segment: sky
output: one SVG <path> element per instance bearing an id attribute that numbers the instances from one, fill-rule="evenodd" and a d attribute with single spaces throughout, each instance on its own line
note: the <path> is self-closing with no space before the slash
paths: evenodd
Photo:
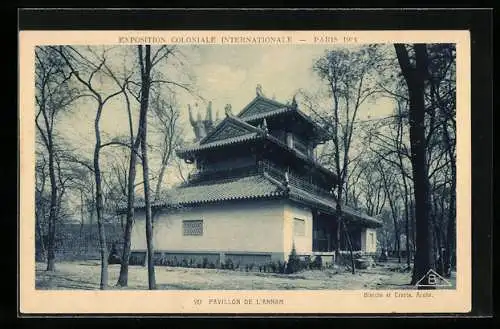
<path id="1" fill-rule="evenodd" d="M 213 115 L 218 111 L 219 118 L 223 118 L 225 104 L 231 104 L 233 113 L 239 113 L 256 95 L 256 85 L 261 84 L 265 95 L 283 103 L 290 101 L 295 93 L 301 88 L 314 93 L 323 85 L 312 69 L 313 62 L 333 46 L 312 45 L 200 45 L 198 46 L 179 46 L 178 50 L 183 64 L 166 69 L 163 73 L 169 78 L 189 81 L 197 96 L 178 90 L 177 99 L 181 111 L 181 123 L 184 127 L 184 138 L 189 141 L 195 137 L 188 121 L 188 104 L 192 107 L 195 115 L 201 110 L 201 116 L 205 117 L 207 101 L 212 101 Z M 95 141 L 94 129 L 95 107 L 91 102 L 81 103 L 67 115 L 62 115 L 57 124 L 59 133 L 86 157 L 90 159 Z M 123 99 L 115 99 L 105 106 L 101 122 L 103 143 L 118 135 L 127 135 L 128 131 L 127 113 L 123 105 Z M 375 113 L 382 117 L 392 111 L 392 106 L 382 101 L 371 107 L 370 114 L 360 112 L 360 118 Z M 131 66 L 136 57 L 131 56 L 129 61 L 123 60 L 123 56 L 115 56 L 115 65 Z"/>

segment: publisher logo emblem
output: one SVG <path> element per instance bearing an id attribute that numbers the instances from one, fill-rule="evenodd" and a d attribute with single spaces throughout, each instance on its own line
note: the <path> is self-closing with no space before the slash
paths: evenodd
<path id="1" fill-rule="evenodd" d="M 451 287 L 452 285 L 451 283 L 432 269 L 431 269 L 414 285 L 417 287 Z"/>

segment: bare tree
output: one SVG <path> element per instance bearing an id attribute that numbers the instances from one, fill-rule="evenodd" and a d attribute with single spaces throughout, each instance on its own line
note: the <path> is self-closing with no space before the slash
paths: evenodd
<path id="1" fill-rule="evenodd" d="M 36 227 L 36 231 L 38 239 L 38 243 L 40 250 L 40 255 L 41 259 L 45 261 L 47 256 L 46 254 L 45 237 L 45 230 L 44 226 L 46 218 L 46 200 L 45 196 L 46 192 L 45 185 L 46 187 L 47 175 L 46 171 L 47 169 L 47 162 L 43 153 L 41 152 L 36 154 L 36 160 L 35 173 L 36 181 L 35 190 L 36 188 L 35 195 L 36 201 L 35 207 Z"/>
<path id="2" fill-rule="evenodd" d="M 156 68 L 166 63 L 169 57 L 178 57 L 177 47 L 171 46 L 159 46 L 152 50 L 150 46 L 138 46 L 136 55 L 138 66 L 137 81 L 127 80 L 127 89 L 125 93 L 126 106 L 129 120 L 129 136 L 130 158 L 127 185 L 127 208 L 126 223 L 124 235 L 122 261 L 119 278 L 117 284 L 126 287 L 128 279 L 128 271 L 131 243 L 131 234 L 134 216 L 135 189 L 136 185 L 143 185 L 147 201 L 146 212 L 146 238 L 148 246 L 148 277 L 150 289 L 154 289 L 156 285 L 154 275 L 153 254 L 154 250 L 152 239 L 154 218 L 151 217 L 151 206 L 154 201 L 150 196 L 150 167 L 147 152 L 151 145 L 147 142 L 148 116 L 148 110 L 153 96 L 154 114 L 158 116 L 165 125 L 163 129 L 161 165 L 156 190 L 160 189 L 166 167 L 169 161 L 172 151 L 176 144 L 176 130 L 171 128 L 176 128 L 178 117 L 175 106 L 163 108 L 163 104 L 158 104 L 154 101 L 160 98 L 161 89 L 159 86 L 165 87 L 170 93 L 174 93 L 174 87 L 189 91 L 189 86 L 181 82 L 168 80 L 160 70 Z M 135 100 L 139 105 L 139 118 L 137 135 L 134 135 L 134 128 L 132 122 L 131 100 Z M 143 182 L 135 184 L 137 157 L 141 160 L 143 172 Z M 115 81 L 120 80 L 115 77 Z M 170 137 L 174 137 L 171 141 Z M 157 194 L 155 191 L 155 199 Z"/>
<path id="3" fill-rule="evenodd" d="M 429 183 L 427 167 L 427 158 L 425 124 L 425 84 L 429 77 L 428 66 L 427 44 L 415 44 L 411 46 L 415 53 L 415 61 L 411 64 L 408 47 L 403 44 L 395 44 L 395 51 L 404 77 L 408 88 L 409 102 L 410 133 L 411 155 L 415 198 L 416 232 L 416 251 L 414 269 L 411 283 L 414 284 L 423 277 L 429 269 L 435 269 L 434 255 L 433 230 L 429 217 L 430 203 Z"/>
<path id="4" fill-rule="evenodd" d="M 382 178 L 383 185 L 388 201 L 393 221 L 394 235 L 394 251 L 396 251 L 398 259 L 398 262 L 401 262 L 401 245 L 400 247 L 401 236 L 400 231 L 398 205 L 397 205 L 399 197 L 397 191 L 396 179 L 395 175 L 390 173 L 392 171 L 387 172 L 388 168 L 384 166 L 382 162 L 377 162 L 377 166 L 379 171 Z"/>
<path id="5" fill-rule="evenodd" d="M 348 175 L 349 165 L 352 159 L 350 154 L 357 117 L 360 109 L 369 98 L 378 91 L 375 87 L 371 74 L 376 60 L 376 51 L 373 46 L 359 51 L 337 50 L 328 52 L 315 63 L 314 69 L 322 80 L 326 82 L 332 102 L 332 109 L 327 114 L 317 115 L 328 129 L 333 143 L 332 160 L 338 178 L 338 182 L 336 194 L 337 200 L 336 214 L 338 223 L 337 227 L 335 248 L 336 258 L 340 260 L 340 240 L 341 228 L 346 231 L 342 213 L 342 206 L 344 186 Z M 354 261 L 351 250 L 352 270 L 354 274 Z"/>
<path id="6" fill-rule="evenodd" d="M 112 99 L 125 92 L 126 84 L 125 84 L 110 92 L 106 92 L 97 86 L 95 79 L 97 75 L 101 76 L 106 70 L 106 62 L 109 49 L 105 47 L 99 55 L 93 48 L 87 48 L 85 52 L 79 50 L 73 47 L 65 46 L 67 47 L 60 46 L 57 49 L 67 64 L 72 74 L 81 85 L 86 88 L 90 94 L 89 96 L 95 101 L 96 109 L 96 113 L 94 123 L 94 131 L 96 140 L 93 155 L 93 170 L 95 181 L 95 193 L 97 220 L 99 233 L 101 264 L 101 269 L 100 290 L 107 289 L 108 283 L 108 266 L 106 238 L 105 230 L 103 220 L 103 209 L 104 211 L 102 179 L 100 163 L 100 153 L 103 146 L 101 135 L 100 122 L 105 105 Z"/>
<path id="7" fill-rule="evenodd" d="M 181 129 L 179 123 L 180 115 L 175 95 L 171 95 L 168 101 L 160 97 L 158 92 L 152 100 L 152 109 L 157 123 L 156 128 L 161 137 L 160 148 L 160 167 L 154 195 L 155 202 L 159 200 L 165 172 L 172 159 L 173 152 L 181 144 Z"/>
<path id="8" fill-rule="evenodd" d="M 35 98 L 37 106 L 37 111 L 35 121 L 36 126 L 45 146 L 48 158 L 48 171 L 51 189 L 49 217 L 48 222 L 47 271 L 53 271 L 55 268 L 55 242 L 56 222 L 58 211 L 58 193 L 59 193 L 56 170 L 56 135 L 55 128 L 56 118 L 60 112 L 66 110 L 79 96 L 78 91 L 70 85 L 69 81 L 72 76 L 65 73 L 65 63 L 58 54 L 50 48 L 42 47 L 35 48 L 35 79 L 36 93 Z"/>
<path id="9" fill-rule="evenodd" d="M 138 58 L 141 70 L 141 96 L 140 109 L 139 132 L 141 147 L 142 162 L 144 185 L 144 191 L 146 222 L 147 261 L 148 271 L 148 285 L 150 290 L 156 289 L 156 282 L 154 266 L 153 224 L 152 222 L 151 201 L 150 195 L 149 174 L 147 135 L 147 116 L 149 105 L 149 100 L 151 88 L 151 73 L 152 69 L 151 46 L 149 45 L 144 46 L 140 45 L 138 47 Z"/>

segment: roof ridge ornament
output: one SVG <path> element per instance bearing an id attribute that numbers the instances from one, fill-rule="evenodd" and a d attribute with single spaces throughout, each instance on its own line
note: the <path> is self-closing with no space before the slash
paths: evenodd
<path id="1" fill-rule="evenodd" d="M 231 104 L 226 104 L 225 108 L 225 112 L 226 116 L 233 116 L 232 109 L 232 108 Z"/>
<path id="2" fill-rule="evenodd" d="M 201 114 L 198 108 L 198 103 L 195 103 L 196 112 L 198 113 L 196 113 L 197 117 L 197 122 L 201 122 L 202 120 Z"/>
<path id="3" fill-rule="evenodd" d="M 211 122 L 212 122 L 213 118 L 212 117 L 212 101 L 209 101 L 207 107 L 206 115 L 206 119 L 204 120 Z"/>
<path id="4" fill-rule="evenodd" d="M 290 184 L 289 177 L 289 170 L 287 167 L 287 171 L 286 169 L 284 176 L 285 176 L 284 186 L 285 190 L 285 193 L 287 196 L 290 191 L 289 182 Z"/>
<path id="5" fill-rule="evenodd" d="M 265 97 L 264 93 L 263 92 L 262 86 L 261 84 L 257 84 L 256 91 L 256 95 L 261 97 Z"/>
<path id="6" fill-rule="evenodd" d="M 267 133 L 268 133 L 268 129 L 266 117 L 265 119 L 264 117 L 261 128 Z"/>
<path id="7" fill-rule="evenodd" d="M 292 99 L 291 107 L 295 109 L 297 109 L 298 105 L 297 104 L 296 98 L 296 94 L 295 94 Z"/>

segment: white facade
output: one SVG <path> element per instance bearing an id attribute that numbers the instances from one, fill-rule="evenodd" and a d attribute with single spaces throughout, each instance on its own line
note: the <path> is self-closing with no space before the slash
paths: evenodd
<path id="1" fill-rule="evenodd" d="M 311 209 L 290 203 L 286 203 L 284 206 L 284 228 L 283 232 L 284 236 L 284 243 L 283 250 L 285 255 L 289 255 L 294 243 L 297 254 L 308 254 L 312 252 L 313 222 Z M 303 221 L 303 230 L 297 230 L 296 222 L 297 222 Z"/>
<path id="2" fill-rule="evenodd" d="M 294 244 L 298 254 L 312 254 L 313 238 L 313 216 L 310 208 L 283 200 L 254 200 L 250 202 L 241 202 L 217 204 L 210 204 L 188 208 L 178 211 L 171 211 L 165 210 L 156 214 L 154 221 L 154 249 L 161 252 L 203 253 L 267 254 L 276 260 L 286 260 Z M 145 235 L 145 216 L 144 211 L 136 210 L 135 221 L 131 235 L 131 245 L 132 251 L 143 251 L 147 250 Z M 368 228 L 361 231 L 361 251 L 371 253 L 376 251 L 376 230 Z M 186 235 L 183 221 L 202 221 L 201 235 Z"/>
<path id="3" fill-rule="evenodd" d="M 260 201 L 217 204 L 194 207 L 176 212 L 165 211 L 156 215 L 154 223 L 154 248 L 159 251 L 178 252 L 214 252 L 225 253 L 230 252 L 283 254 L 285 250 L 285 215 L 285 201 L 273 200 Z M 136 211 L 135 224 L 132 231 L 131 244 L 132 250 L 146 250 L 145 231 L 145 219 L 143 211 Z M 201 235 L 184 235 L 183 221 L 203 220 L 203 230 Z M 301 241 L 302 245 L 307 244 Z M 309 244 L 312 246 L 312 240 Z"/>

